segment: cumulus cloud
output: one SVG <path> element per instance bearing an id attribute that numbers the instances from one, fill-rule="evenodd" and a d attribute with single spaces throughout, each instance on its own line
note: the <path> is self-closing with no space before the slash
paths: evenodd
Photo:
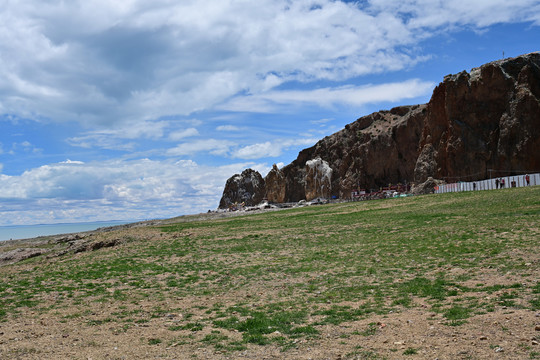
<path id="1" fill-rule="evenodd" d="M 538 22 L 540 11 L 537 1 L 449 1 L 409 0 L 405 1 L 373 0 L 367 2 L 262 0 L 255 2 L 237 2 L 230 0 L 211 0 L 203 2 L 180 2 L 160 1 L 149 4 L 138 2 L 108 2 L 100 0 L 63 2 L 31 2 L 12 4 L 0 12 L 0 53 L 9 55 L 0 58 L 0 112 L 33 119 L 45 117 L 57 121 L 77 121 L 95 126 L 142 123 L 170 114 L 185 115 L 226 103 L 231 96 L 241 94 L 254 95 L 253 100 L 289 81 L 309 82 L 322 79 L 340 81 L 364 74 L 404 69 L 427 57 L 406 50 L 439 30 L 454 26 L 484 27 L 494 23 L 524 21 Z M 131 137 L 146 135 L 135 126 Z M 275 91 L 265 97 L 280 97 Z M 158 126 L 152 136 L 160 135 Z"/>
<path id="2" fill-rule="evenodd" d="M 249 115 L 236 122 L 243 114 L 229 112 L 268 113 L 317 107 L 349 106 L 355 107 L 378 102 L 395 102 L 427 94 L 435 84 L 417 79 L 360 86 L 363 76 L 407 69 L 431 57 L 418 46 L 431 37 L 461 29 L 480 31 L 495 23 L 524 22 L 540 25 L 540 4 L 535 0 L 428 1 L 424 0 L 311 1 L 263 0 L 252 2 L 227 0 L 183 1 L 158 0 L 153 2 L 89 0 L 58 1 L 11 2 L 0 11 L 0 120 L 21 130 L 29 119 L 56 126 L 56 122 L 77 122 L 74 128 L 83 130 L 67 135 L 67 144 L 79 147 L 86 160 L 100 149 L 146 152 L 170 158 L 166 161 L 147 160 L 90 162 L 66 161 L 54 164 L 29 165 L 27 171 L 17 176 L 0 175 L 0 221 L 24 224 L 38 218 L 42 222 L 115 219 L 119 213 L 124 218 L 146 218 L 148 213 L 156 217 L 200 211 L 216 206 L 224 181 L 231 174 L 251 165 L 264 174 L 269 167 L 248 160 L 277 156 L 297 145 L 313 145 L 315 131 L 306 130 L 306 124 L 297 125 L 306 135 L 293 134 L 300 139 L 276 139 L 276 131 L 268 137 L 264 129 L 251 127 Z M 9 137 L 0 152 L 27 156 L 16 160 L 37 159 L 43 143 L 30 136 L 28 143 Z M 247 160 L 227 167 L 209 167 L 185 160 L 173 161 L 201 153 Z M 328 132 L 331 124 L 322 119 L 311 123 L 322 132 Z M 265 126 L 267 117 L 261 116 L 256 122 Z M 5 161 L 4 171 L 13 162 Z M 100 159 L 110 156 L 99 152 Z"/>
<path id="3" fill-rule="evenodd" d="M 247 167 L 252 167 L 265 173 L 270 169 L 266 165 L 246 162 L 217 167 L 200 165 L 190 160 L 174 161 L 155 161 L 147 159 L 127 161 L 114 160 L 102 162 L 83 163 L 78 161 L 66 161 L 59 163 L 46 165 L 31 169 L 18 176 L 11 176 L 0 174 L 0 225 L 35 223 L 37 218 L 41 222 L 53 222 L 121 219 L 145 219 L 149 217 L 165 217 L 202 212 L 216 207 L 227 178 Z"/>

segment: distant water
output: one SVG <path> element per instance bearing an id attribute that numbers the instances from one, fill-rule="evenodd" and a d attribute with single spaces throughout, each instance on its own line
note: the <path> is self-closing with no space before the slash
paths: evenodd
<path id="1" fill-rule="evenodd" d="M 97 222 L 75 223 L 55 224 L 33 225 L 9 226 L 0 226 L 0 241 L 31 238 L 42 236 L 64 234 L 95 230 L 102 227 L 107 227 L 125 224 L 134 222 L 136 221 L 109 221 L 107 222 Z"/>

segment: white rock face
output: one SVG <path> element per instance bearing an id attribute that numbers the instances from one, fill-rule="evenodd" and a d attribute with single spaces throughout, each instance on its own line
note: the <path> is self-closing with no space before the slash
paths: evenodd
<path id="1" fill-rule="evenodd" d="M 319 197 L 326 198 L 331 198 L 331 182 L 333 170 L 325 160 L 323 160 L 319 157 L 306 162 L 306 175 L 305 184 L 306 200 L 311 200 Z"/>

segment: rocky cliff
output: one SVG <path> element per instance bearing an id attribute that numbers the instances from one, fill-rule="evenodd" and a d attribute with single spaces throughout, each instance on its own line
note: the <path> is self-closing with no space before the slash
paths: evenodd
<path id="1" fill-rule="evenodd" d="M 540 171 L 540 52 L 492 62 L 470 71 L 448 76 L 436 87 L 428 104 L 396 107 L 388 111 L 380 111 L 360 118 L 340 131 L 321 140 L 312 147 L 301 151 L 295 161 L 281 169 L 274 167 L 257 187 L 241 187 L 251 181 L 240 180 L 245 172 L 228 180 L 219 207 L 224 208 L 235 202 L 242 202 L 251 196 L 252 201 L 265 198 L 272 202 L 288 202 L 335 196 L 346 199 L 354 189 L 374 189 L 396 183 L 422 183 L 431 177 L 446 180 L 477 180 L 493 176 L 523 171 Z M 255 176 L 251 170 L 249 177 Z"/>
<path id="2" fill-rule="evenodd" d="M 436 87 L 428 106 L 419 146 L 419 157 L 415 170 L 415 181 L 421 182 L 430 176 L 436 178 L 452 180 L 465 179 L 472 180 L 489 177 L 488 169 L 498 170 L 506 176 L 510 172 L 540 170 L 540 53 L 533 53 L 515 58 L 492 62 L 467 72 L 446 76 L 443 82 Z"/>

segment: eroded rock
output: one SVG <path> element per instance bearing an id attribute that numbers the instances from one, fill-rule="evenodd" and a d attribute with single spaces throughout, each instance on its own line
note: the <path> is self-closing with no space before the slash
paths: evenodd
<path id="1" fill-rule="evenodd" d="M 47 250 L 39 248 L 19 248 L 13 250 L 2 253 L 0 253 L 0 264 L 5 264 L 18 262 L 23 260 L 41 255 L 47 252 Z"/>
<path id="2" fill-rule="evenodd" d="M 227 208 L 236 203 L 242 203 L 246 206 L 253 206 L 258 204 L 263 200 L 265 193 L 265 182 L 260 173 L 251 169 L 246 169 L 240 174 L 236 174 L 228 179 L 219 206 L 221 208 Z"/>

